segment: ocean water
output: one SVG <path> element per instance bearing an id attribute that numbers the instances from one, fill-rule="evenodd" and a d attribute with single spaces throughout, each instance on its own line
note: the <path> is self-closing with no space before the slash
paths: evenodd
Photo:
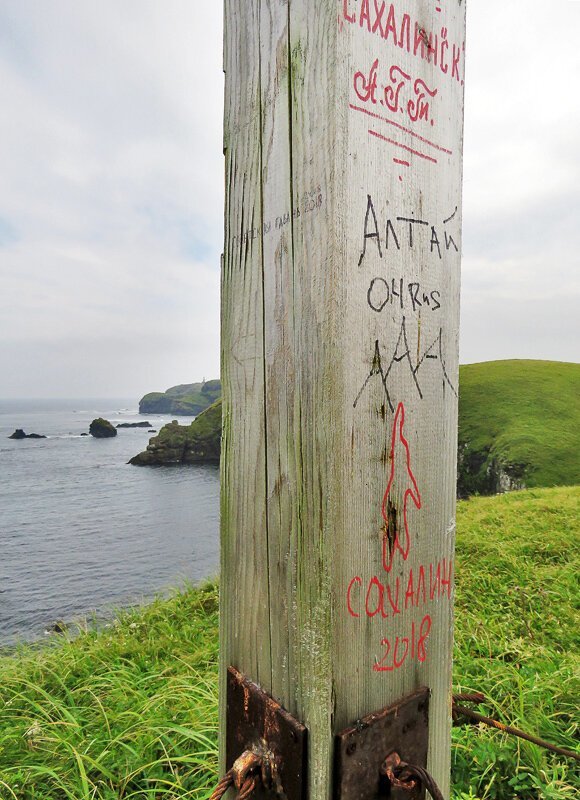
<path id="1" fill-rule="evenodd" d="M 163 467 L 133 467 L 126 461 L 145 448 L 151 435 L 147 429 L 120 429 L 116 438 L 98 440 L 81 436 L 93 418 L 101 416 L 115 424 L 148 420 L 157 431 L 172 417 L 155 415 L 139 416 L 137 400 L 91 400 L 0 400 L 0 647 L 41 637 L 55 621 L 107 616 L 115 608 L 142 602 L 161 592 L 217 574 L 219 559 L 219 470 L 213 466 Z M 48 436 L 44 440 L 9 440 L 15 428 Z M 188 424 L 194 418 L 180 417 L 180 424 Z"/>

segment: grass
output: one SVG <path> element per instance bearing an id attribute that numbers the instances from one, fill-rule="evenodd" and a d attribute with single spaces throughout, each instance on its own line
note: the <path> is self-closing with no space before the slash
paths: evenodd
<path id="1" fill-rule="evenodd" d="M 480 690 L 492 700 L 487 713 L 572 751 L 578 746 L 580 681 L 579 634 L 580 630 L 579 593 L 580 556 L 578 518 L 580 487 L 551 489 L 537 489 L 495 497 L 475 498 L 459 503 L 456 576 L 454 689 L 458 691 Z M 493 730 L 471 727 L 454 730 L 453 781 L 458 793 L 472 791 L 474 796 L 484 798 L 577 798 L 579 793 L 578 764 Z"/>
<path id="2" fill-rule="evenodd" d="M 0 660 L 0 798 L 23 800 L 99 800 L 207 798 L 216 777 L 218 595 L 215 585 L 208 585 L 121 615 L 114 626 L 37 649 L 26 647 Z M 480 690 L 490 697 L 492 714 L 571 750 L 578 739 L 578 585 L 579 563 L 577 518 L 580 487 L 529 491 L 491 498 L 477 498 L 458 504 L 455 690 Z M 453 798 L 517 798 L 571 800 L 579 795 L 580 783 L 572 762 L 492 730 L 472 726 L 453 729 Z"/>
<path id="3" fill-rule="evenodd" d="M 119 616 L 115 625 L 99 633 L 90 631 L 73 640 L 37 650 L 26 648 L 0 662 L 0 797 L 22 800 L 65 800 L 205 797 L 217 770 L 216 729 L 218 592 L 216 586 L 209 585 Z"/>
<path id="4" fill-rule="evenodd" d="M 459 489 L 461 496 L 495 492 L 493 474 L 500 465 L 515 479 L 522 480 L 527 487 L 575 485 L 580 483 L 580 406 L 577 401 L 580 391 L 580 364 L 546 361 L 522 360 L 505 360 L 460 366 L 459 435 Z"/>

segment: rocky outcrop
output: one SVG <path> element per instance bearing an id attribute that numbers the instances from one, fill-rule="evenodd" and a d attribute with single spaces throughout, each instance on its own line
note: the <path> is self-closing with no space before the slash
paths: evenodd
<path id="1" fill-rule="evenodd" d="M 47 438 L 47 436 L 34 433 L 30 434 L 26 434 L 23 429 L 16 429 L 12 435 L 7 438 L 15 440 L 30 439 L 43 439 Z"/>
<path id="2" fill-rule="evenodd" d="M 147 421 L 142 421 L 144 422 L 122 423 L 118 424 L 115 426 L 117 429 L 132 428 L 151 428 L 151 423 Z"/>
<path id="3" fill-rule="evenodd" d="M 94 438 L 109 438 L 117 436 L 117 431 L 113 425 L 109 421 L 102 418 L 96 418 L 90 423 L 89 432 Z"/>
<path id="4" fill-rule="evenodd" d="M 139 401 L 139 414 L 149 414 L 153 413 L 196 416 L 206 409 L 221 396 L 221 383 L 218 379 L 198 383 L 178 385 L 163 392 L 153 392 L 146 395 Z"/>
<path id="5" fill-rule="evenodd" d="M 519 491 L 525 489 L 526 485 L 524 481 L 525 465 L 515 464 L 497 465 L 495 473 L 495 477 L 496 493 L 502 493 L 514 491 Z"/>
<path id="6" fill-rule="evenodd" d="M 181 425 L 175 420 L 163 427 L 157 436 L 151 439 L 146 450 L 130 460 L 129 464 L 141 466 L 159 466 L 206 463 L 218 463 L 220 458 L 221 440 L 221 399 L 200 414 L 190 425 Z"/>
<path id="7" fill-rule="evenodd" d="M 69 627 L 67 623 L 62 620 L 57 620 L 47 628 L 46 633 L 50 633 L 65 634 L 68 630 Z"/>
<path id="8" fill-rule="evenodd" d="M 458 451 L 457 498 L 464 499 L 473 495 L 490 495 L 526 489 L 525 477 L 528 465 L 521 463 L 511 463 L 494 453 L 492 448 L 475 449 L 469 441 L 462 441 L 460 436 Z"/>

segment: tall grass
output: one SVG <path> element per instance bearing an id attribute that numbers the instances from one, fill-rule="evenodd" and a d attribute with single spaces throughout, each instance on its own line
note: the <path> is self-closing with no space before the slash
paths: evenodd
<path id="1" fill-rule="evenodd" d="M 480 690 L 491 699 L 486 713 L 573 751 L 578 744 L 579 728 L 578 701 L 580 697 L 579 612 L 580 539 L 578 521 L 580 487 L 545 490 L 531 490 L 490 498 L 475 498 L 458 504 L 458 521 L 455 618 L 454 687 L 457 691 Z M 458 795 L 486 798 L 579 798 L 578 764 L 530 744 L 490 729 L 469 726 L 453 731 L 453 779 Z"/>
<path id="2" fill-rule="evenodd" d="M 26 647 L 0 660 L 0 798 L 23 800 L 102 800 L 207 798 L 216 777 L 218 595 L 216 585 L 207 585 L 120 615 L 116 623 L 106 630 L 83 632 L 76 638 L 38 649 Z M 483 691 L 491 699 L 486 711 L 571 750 L 579 738 L 577 704 L 580 693 L 578 670 L 578 507 L 580 488 L 529 491 L 496 498 L 477 498 L 460 504 L 458 514 L 455 689 Z M 579 797 L 580 781 L 572 763 L 532 745 L 475 725 L 453 730 L 453 798 L 568 800 Z"/>
<path id="3" fill-rule="evenodd" d="M 205 797 L 217 771 L 216 740 L 218 592 L 215 586 L 209 585 L 119 616 L 111 629 L 83 634 L 76 639 L 34 652 L 28 648 L 0 661 L 0 797 L 22 800 L 70 800 Z"/>

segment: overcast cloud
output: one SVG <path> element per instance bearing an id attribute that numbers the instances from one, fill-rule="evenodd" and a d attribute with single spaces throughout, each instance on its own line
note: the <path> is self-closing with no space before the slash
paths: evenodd
<path id="1" fill-rule="evenodd" d="M 463 233 L 461 362 L 506 358 L 539 358 L 578 361 L 580 281 L 579 277 L 580 255 L 580 108 L 577 86 L 580 75 L 580 50 L 575 42 L 580 32 L 580 2 L 557 0 L 548 5 L 538 0 L 502 2 L 485 0 L 469 0 L 464 161 L 464 229 Z"/>
<path id="2" fill-rule="evenodd" d="M 217 376 L 219 369 L 219 258 L 223 239 L 222 76 L 222 4 L 187 0 L 0 0 L 0 396 L 133 396 L 181 382 Z M 468 0 L 462 320 L 461 362 L 514 357 L 578 360 L 580 160 L 580 106 L 578 102 L 580 2 L 557 0 L 548 7 L 539 0 Z"/>

